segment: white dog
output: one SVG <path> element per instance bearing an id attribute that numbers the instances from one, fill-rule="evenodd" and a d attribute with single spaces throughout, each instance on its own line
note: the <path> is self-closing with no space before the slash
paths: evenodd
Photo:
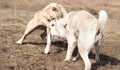
<path id="1" fill-rule="evenodd" d="M 65 60 L 66 62 L 66 60 L 70 60 L 74 49 L 76 45 L 77 44 L 79 52 L 85 64 L 85 70 L 90 70 L 91 68 L 91 63 L 89 59 L 88 55 L 90 51 L 93 47 L 94 46 L 96 46 L 96 50 L 97 54 L 96 55 L 96 59 L 99 60 L 99 49 L 101 44 L 102 34 L 105 25 L 107 20 L 107 15 L 106 11 L 102 10 L 99 13 L 99 19 L 96 19 L 93 15 L 86 11 L 82 10 L 83 11 L 76 11 L 68 13 L 69 14 L 65 17 L 61 19 L 54 21 L 51 22 L 49 28 L 50 26 L 51 31 L 52 32 L 50 32 L 52 36 L 57 36 L 66 38 L 68 43 L 68 47 L 67 54 Z"/>
<path id="2" fill-rule="evenodd" d="M 25 36 L 29 36 L 27 35 L 31 33 L 29 32 L 32 32 L 37 26 L 42 25 L 48 26 L 48 23 L 53 20 L 61 18 L 63 18 L 67 13 L 65 9 L 62 5 L 56 3 L 52 3 L 50 4 L 43 9 L 43 10 L 36 12 L 33 18 L 34 19 L 31 19 L 28 23 L 25 31 L 24 34 L 16 43 L 21 44 L 22 44 L 23 40 L 27 37 Z M 47 44 L 44 52 L 47 54 L 48 54 L 48 51 L 49 53 L 51 43 L 50 38 L 50 31 L 47 27 Z"/>

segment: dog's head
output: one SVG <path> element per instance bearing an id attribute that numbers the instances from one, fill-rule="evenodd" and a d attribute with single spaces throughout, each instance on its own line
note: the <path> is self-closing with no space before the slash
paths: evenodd
<path id="1" fill-rule="evenodd" d="M 47 28 L 50 28 L 51 34 L 53 36 L 57 36 L 62 38 L 66 37 L 67 32 L 66 27 L 67 25 L 63 18 L 58 19 L 60 20 L 51 21 L 49 24 L 49 27 Z"/>
<path id="2" fill-rule="evenodd" d="M 63 9 L 65 8 L 60 5 L 56 3 L 52 3 L 48 5 L 43 9 L 43 15 L 48 22 L 49 22 L 56 19 L 63 18 L 64 14 L 66 14 L 67 13 L 65 9 Z"/>

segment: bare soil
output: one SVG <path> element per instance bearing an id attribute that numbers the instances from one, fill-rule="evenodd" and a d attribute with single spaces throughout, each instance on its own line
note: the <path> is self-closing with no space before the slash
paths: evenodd
<path id="1" fill-rule="evenodd" d="M 53 38 L 51 47 L 50 54 L 46 55 L 44 53 L 43 54 L 46 43 L 46 40 L 44 40 L 39 36 L 45 31 L 41 29 L 41 27 L 37 29 L 28 36 L 25 40 L 23 45 L 21 45 L 15 44 L 15 40 L 16 41 L 22 36 L 24 32 L 28 21 L 32 18 L 36 11 L 43 9 L 45 6 L 52 2 L 55 2 L 60 4 L 64 6 L 68 12 L 74 10 L 87 10 L 97 17 L 99 10 L 103 9 L 107 11 L 109 17 L 108 21 L 108 25 L 107 23 L 104 34 L 104 37 L 100 51 L 100 59 L 101 59 L 100 63 L 95 63 L 95 55 L 94 48 L 92 51 L 89 56 L 92 63 L 92 70 L 120 70 L 120 1 L 118 0 L 0 0 L 0 47 L 0 70 L 83 70 L 84 68 L 84 64 L 82 60 L 83 59 L 79 59 L 74 62 L 72 61 L 67 62 L 63 62 L 64 59 L 66 54 L 67 45 L 66 41 L 65 41 L 61 39 L 57 39 Z M 76 49 L 75 52 L 73 55 L 74 57 L 76 53 Z"/>

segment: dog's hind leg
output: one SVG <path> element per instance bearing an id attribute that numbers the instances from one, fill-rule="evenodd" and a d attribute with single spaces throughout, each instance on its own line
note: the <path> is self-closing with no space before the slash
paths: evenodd
<path id="1" fill-rule="evenodd" d="M 100 61 L 99 52 L 101 45 L 101 40 L 97 41 L 94 45 L 95 45 L 96 56 L 95 54 L 95 59 L 99 64 Z"/>
<path id="2" fill-rule="evenodd" d="M 96 37 L 96 42 L 94 43 L 96 55 L 95 56 L 96 63 L 97 61 L 99 63 L 100 62 L 99 51 L 102 43 L 103 35 L 102 33 L 97 36 Z"/>
<path id="3" fill-rule="evenodd" d="M 28 35 L 38 26 L 40 25 L 37 23 L 37 19 L 36 21 L 33 17 L 33 19 L 31 19 L 27 25 L 26 29 L 23 36 L 17 41 L 15 42 L 18 44 L 22 44 L 23 41 L 26 37 Z"/>
<path id="4" fill-rule="evenodd" d="M 76 61 L 80 56 L 79 51 L 76 56 L 72 59 L 72 61 Z"/>
<path id="5" fill-rule="evenodd" d="M 83 45 L 82 46 L 79 42 L 78 44 L 78 49 L 82 59 L 83 59 L 85 67 L 85 70 L 90 70 L 91 68 L 91 63 L 88 56 L 89 52 L 89 50 L 83 47 L 87 47 Z"/>

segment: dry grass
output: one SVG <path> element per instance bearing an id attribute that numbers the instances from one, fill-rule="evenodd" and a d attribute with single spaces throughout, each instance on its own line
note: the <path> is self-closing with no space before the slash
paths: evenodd
<path id="1" fill-rule="evenodd" d="M 40 34 L 42 34 L 43 31 L 39 29 L 30 34 L 24 42 L 26 44 L 20 45 L 15 44 L 15 40 L 16 42 L 22 35 L 24 31 L 28 21 L 32 18 L 35 12 L 42 9 L 43 8 L 48 4 L 52 2 L 55 2 L 60 4 L 64 6 L 67 10 L 67 11 L 78 10 L 84 9 L 89 11 L 95 15 L 97 18 L 97 14 L 99 10 L 104 9 L 107 11 L 109 16 L 108 23 L 105 30 L 105 34 L 103 42 L 101 49 L 100 54 L 101 61 L 100 64 L 95 64 L 94 55 L 94 51 L 93 49 L 93 54 L 90 55 L 91 60 L 93 64 L 92 70 L 119 70 L 120 68 L 120 23 L 119 19 L 120 21 L 119 15 L 120 17 L 120 1 L 118 0 L 75 0 L 77 1 L 69 0 L 0 0 L 0 46 L 0 69 L 3 70 L 83 70 L 84 66 L 83 67 L 83 62 L 81 59 L 76 61 L 77 62 L 63 62 L 64 58 L 65 58 L 67 45 L 63 40 L 59 40 L 53 39 L 54 40 L 52 45 L 50 54 L 48 55 L 43 54 L 44 49 L 45 47 L 46 41 L 41 39 Z"/>

